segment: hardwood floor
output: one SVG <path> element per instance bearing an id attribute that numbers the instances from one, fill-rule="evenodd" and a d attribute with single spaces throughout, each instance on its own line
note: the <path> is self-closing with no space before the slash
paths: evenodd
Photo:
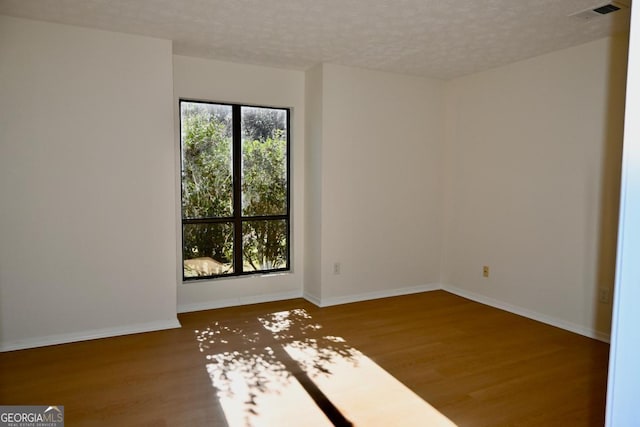
<path id="1" fill-rule="evenodd" d="M 224 325 L 230 335 L 239 331 L 248 337 L 265 331 L 256 319 L 282 310 L 304 309 L 321 328 L 321 334 L 343 337 L 348 345 L 360 351 L 461 427 L 472 426 L 603 426 L 609 345 L 439 291 L 322 308 L 300 299 L 184 314 L 179 316 L 182 328 L 0 354 L 0 404 L 64 405 L 67 426 L 225 426 L 226 420 L 207 370 L 207 351 L 200 352 L 198 336 L 213 325 Z M 303 329 L 290 331 L 294 340 Z M 289 425 L 305 425 L 304 421 L 294 420 Z"/>

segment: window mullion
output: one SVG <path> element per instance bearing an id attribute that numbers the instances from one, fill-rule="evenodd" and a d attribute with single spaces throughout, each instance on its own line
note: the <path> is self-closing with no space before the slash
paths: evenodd
<path id="1" fill-rule="evenodd" d="M 234 232 L 234 271 L 239 274 L 243 272 L 242 237 L 242 151 L 241 114 L 241 107 L 238 105 L 233 105 L 232 114 L 232 150 L 233 172 L 233 188 Z"/>
<path id="2" fill-rule="evenodd" d="M 290 269 L 291 249 L 291 230 L 290 217 L 291 211 L 290 200 L 291 178 L 291 158 L 290 153 L 291 145 L 289 142 L 291 139 L 290 114 L 290 110 L 286 109 L 286 137 L 287 141 L 286 150 L 286 218 L 287 223 L 286 230 L 286 270 Z"/>

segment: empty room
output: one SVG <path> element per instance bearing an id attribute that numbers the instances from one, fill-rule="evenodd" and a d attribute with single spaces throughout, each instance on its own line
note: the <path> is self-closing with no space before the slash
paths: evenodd
<path id="1" fill-rule="evenodd" d="M 43 422 L 47 425 L 284 426 L 631 426 L 640 424 L 640 415 L 633 399 L 640 390 L 640 372 L 633 360 L 638 348 L 638 238 L 638 83 L 637 12 L 628 1 L 397 1 L 0 0 L 0 426 Z"/>

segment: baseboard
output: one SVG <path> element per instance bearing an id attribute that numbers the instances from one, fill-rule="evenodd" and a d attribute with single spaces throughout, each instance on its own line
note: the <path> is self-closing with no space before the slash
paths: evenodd
<path id="1" fill-rule="evenodd" d="M 345 296 L 329 298 L 319 298 L 306 294 L 304 297 L 317 306 L 322 307 L 358 302 L 377 299 L 413 294 L 437 290 L 441 289 L 440 284 L 428 284 L 409 287 L 383 290 L 358 294 L 354 294 Z"/>
<path id="2" fill-rule="evenodd" d="M 59 334 L 42 337 L 31 338 L 0 343 L 0 352 L 5 352 L 46 346 L 63 344 L 82 341 L 148 332 L 177 328 L 182 327 L 177 319 L 170 319 L 172 320 L 149 322 L 112 328 L 98 329 L 65 334 Z"/>
<path id="3" fill-rule="evenodd" d="M 289 292 L 242 297 L 225 299 L 202 302 L 190 304 L 184 304 L 178 305 L 177 310 L 178 313 L 183 313 L 230 307 L 278 301 L 304 297 L 301 291 L 296 290 Z"/>
<path id="4" fill-rule="evenodd" d="M 316 296 L 307 292 L 302 293 L 302 298 L 306 299 L 308 301 L 312 304 L 317 306 L 320 307 L 322 303 L 322 298 Z"/>
<path id="5" fill-rule="evenodd" d="M 550 316 L 450 285 L 428 284 L 411 287 L 384 290 L 324 299 L 305 292 L 297 291 L 220 300 L 178 306 L 178 313 L 182 313 L 235 306 L 278 301 L 297 298 L 303 298 L 317 306 L 322 307 L 432 291 L 441 289 L 448 292 L 479 303 L 503 310 L 604 342 L 610 342 L 610 335 Z M 150 322 L 119 327 L 99 329 L 66 334 L 61 334 L 4 342 L 0 342 L 0 352 L 5 352 L 82 341 L 169 329 L 179 328 L 180 324 L 177 319 L 162 321 Z"/>
<path id="6" fill-rule="evenodd" d="M 605 333 L 560 319 L 518 306 L 517 306 L 476 293 L 450 285 L 442 285 L 441 289 L 451 293 L 476 302 L 506 311 L 525 317 L 581 335 L 601 341 L 610 343 L 610 335 Z"/>

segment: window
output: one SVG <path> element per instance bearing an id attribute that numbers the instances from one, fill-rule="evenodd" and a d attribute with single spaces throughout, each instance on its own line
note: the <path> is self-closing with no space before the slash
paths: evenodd
<path id="1" fill-rule="evenodd" d="M 290 270 L 289 149 L 289 109 L 283 109 L 180 100 L 181 128 L 181 189 L 183 276 L 184 280 L 231 276 Z"/>

